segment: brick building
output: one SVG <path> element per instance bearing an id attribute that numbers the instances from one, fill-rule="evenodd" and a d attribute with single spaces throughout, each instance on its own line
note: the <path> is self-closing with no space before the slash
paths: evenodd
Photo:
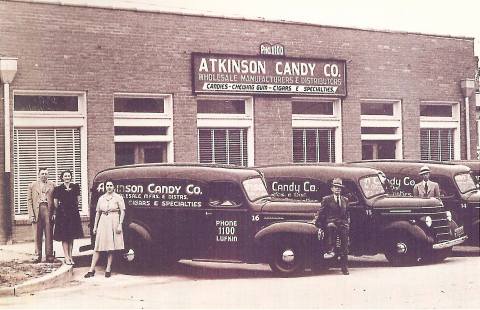
<path id="1" fill-rule="evenodd" d="M 26 216 L 26 189 L 29 182 L 35 180 L 38 166 L 48 167 L 54 180 L 62 169 L 69 168 L 82 188 L 82 215 L 87 215 L 88 188 L 96 172 L 115 165 L 148 162 L 218 162 L 249 166 L 278 162 L 337 162 L 370 158 L 441 159 L 463 159 L 475 155 L 477 144 L 475 96 L 469 93 L 476 70 L 473 38 L 331 27 L 310 24 L 220 17 L 9 1 L 0 1 L 0 56 L 4 64 L 16 66 L 16 74 L 11 81 L 2 80 L 2 117 L 0 121 L 0 170 L 4 172 L 0 184 L 0 242 L 31 238 Z"/>

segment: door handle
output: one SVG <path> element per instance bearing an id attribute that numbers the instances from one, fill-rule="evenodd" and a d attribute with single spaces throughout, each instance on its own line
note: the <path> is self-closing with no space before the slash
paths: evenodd
<path id="1" fill-rule="evenodd" d="M 207 211 L 205 211 L 205 214 L 206 216 L 210 216 L 214 213 Z"/>

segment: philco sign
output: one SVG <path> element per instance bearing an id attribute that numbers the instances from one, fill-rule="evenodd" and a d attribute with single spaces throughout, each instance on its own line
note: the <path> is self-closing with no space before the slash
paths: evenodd
<path id="1" fill-rule="evenodd" d="M 283 56 L 285 55 L 285 51 L 284 46 L 278 43 L 276 44 L 271 45 L 270 43 L 262 43 L 260 46 L 260 54 L 262 55 L 275 56 Z"/>
<path id="2" fill-rule="evenodd" d="M 338 96 L 346 96 L 346 64 L 345 60 L 321 59 L 310 59 L 279 57 L 245 56 L 214 54 L 206 54 L 192 53 L 193 87 L 194 93 L 230 93 L 253 94 L 275 94 Z"/>

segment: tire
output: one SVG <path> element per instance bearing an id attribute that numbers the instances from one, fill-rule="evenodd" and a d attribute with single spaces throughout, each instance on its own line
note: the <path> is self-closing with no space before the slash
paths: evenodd
<path id="1" fill-rule="evenodd" d="M 429 250 L 422 258 L 422 262 L 427 263 L 439 263 L 446 259 L 448 257 L 452 255 L 453 247 L 437 250 Z"/>
<path id="2" fill-rule="evenodd" d="M 418 264 L 421 257 L 419 253 L 419 245 L 415 241 L 413 237 L 404 233 L 400 234 L 391 235 L 387 240 L 384 253 L 389 262 L 394 266 L 410 266 Z"/>
<path id="3" fill-rule="evenodd" d="M 274 273 L 279 276 L 284 276 L 282 277 L 297 275 L 301 273 L 305 270 L 306 261 L 305 248 L 299 238 L 282 238 L 274 241 L 269 265 Z"/>
<path id="4" fill-rule="evenodd" d="M 134 233 L 130 237 L 129 244 L 126 248 L 125 252 L 123 255 L 123 261 L 126 266 L 128 270 L 135 272 L 142 271 L 152 266 L 153 264 L 153 254 L 151 251 L 152 247 L 147 241 L 138 234 Z"/>

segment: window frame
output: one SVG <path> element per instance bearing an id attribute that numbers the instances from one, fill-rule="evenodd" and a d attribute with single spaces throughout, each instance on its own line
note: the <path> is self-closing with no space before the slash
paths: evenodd
<path id="1" fill-rule="evenodd" d="M 325 97 L 292 97 L 290 102 L 315 102 L 313 101 L 322 102 L 333 102 L 333 115 L 309 114 L 292 114 L 292 143 L 291 147 L 292 153 L 292 162 L 293 160 L 293 129 L 299 128 L 312 129 L 334 129 L 335 149 L 335 162 L 339 163 L 343 161 L 343 153 L 342 118 L 342 110 L 341 106 L 342 102 L 341 98 Z"/>
<path id="2" fill-rule="evenodd" d="M 173 98 L 172 94 L 151 93 L 131 93 L 117 92 L 113 94 L 112 101 L 112 107 L 114 107 L 115 98 L 135 98 L 139 99 L 144 98 L 162 98 L 164 101 L 164 113 L 127 112 L 114 112 L 114 127 L 166 127 L 166 135 L 114 135 L 114 143 L 121 142 L 141 143 L 156 142 L 165 142 L 167 145 L 167 163 L 174 163 L 173 116 Z"/>
<path id="3" fill-rule="evenodd" d="M 80 183 L 81 187 L 82 203 L 80 214 L 83 217 L 88 216 L 89 212 L 88 177 L 88 146 L 87 142 L 88 138 L 87 117 L 87 93 L 84 91 L 62 91 L 40 90 L 13 90 L 13 107 L 14 105 L 15 95 L 42 96 L 77 96 L 78 100 L 78 111 L 13 111 L 13 128 L 26 128 L 30 129 L 35 128 L 39 129 L 50 128 L 59 128 L 63 127 L 72 128 L 79 128 L 80 135 L 81 171 L 82 178 Z M 20 221 L 28 219 L 28 214 L 23 214 L 19 215 L 14 215 L 14 219 Z M 56 180 L 58 176 L 57 175 L 50 177 L 50 180 Z"/>
<path id="4" fill-rule="evenodd" d="M 200 162 L 200 146 L 198 134 L 198 130 L 208 128 L 215 129 L 219 128 L 227 129 L 231 128 L 232 129 L 245 128 L 247 133 L 247 166 L 254 166 L 254 152 L 255 148 L 254 135 L 254 123 L 253 119 L 254 111 L 254 99 L 250 96 L 236 96 L 214 95 L 203 95 L 195 97 L 197 103 L 200 100 L 245 100 L 245 114 L 215 113 L 197 113 L 197 161 Z"/>
<path id="5" fill-rule="evenodd" d="M 457 101 L 420 101 L 420 105 L 452 105 L 452 117 L 438 117 L 420 116 L 420 129 L 453 129 L 453 159 L 458 161 L 461 157 L 461 147 L 460 124 L 460 108 L 461 104 Z"/>

